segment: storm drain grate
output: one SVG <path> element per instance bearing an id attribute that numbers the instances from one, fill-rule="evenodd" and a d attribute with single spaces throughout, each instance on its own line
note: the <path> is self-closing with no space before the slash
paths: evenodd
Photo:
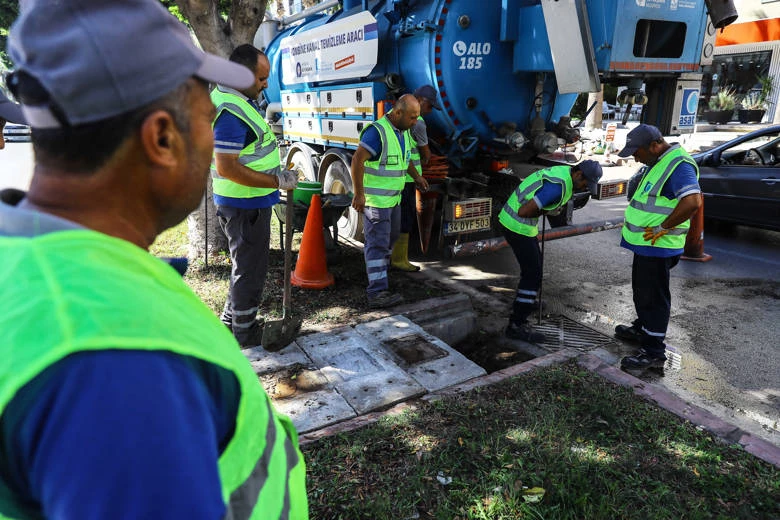
<path id="1" fill-rule="evenodd" d="M 552 315 L 542 319 L 542 324 L 538 325 L 532 320 L 533 328 L 545 335 L 545 341 L 539 345 L 548 349 L 555 350 L 563 348 L 572 348 L 584 351 L 588 351 L 614 342 L 614 338 L 601 333 L 564 316 L 558 315 Z"/>

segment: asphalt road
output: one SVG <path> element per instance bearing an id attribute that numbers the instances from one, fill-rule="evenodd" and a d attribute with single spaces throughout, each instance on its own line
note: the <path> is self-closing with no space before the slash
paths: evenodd
<path id="1" fill-rule="evenodd" d="M 705 251 L 714 257 L 707 263 L 682 261 L 672 272 L 672 314 L 666 342 L 681 352 L 681 369 L 644 373 L 641 378 L 661 384 L 685 399 L 706 408 L 748 431 L 780 446 L 780 276 L 780 233 L 741 227 L 710 227 L 705 228 Z M 548 242 L 545 247 L 543 299 L 547 302 L 547 312 L 562 314 L 611 336 L 617 323 L 630 323 L 634 318 L 630 275 L 632 254 L 619 246 L 620 231 L 616 229 Z M 509 248 L 475 257 L 426 263 L 485 293 L 496 295 L 496 312 L 507 316 L 520 270 Z M 610 201 L 591 202 L 575 214 L 575 223 L 621 218 L 627 201 L 623 198 Z M 610 350 L 615 360 L 634 351 L 634 346 L 621 344 Z"/>

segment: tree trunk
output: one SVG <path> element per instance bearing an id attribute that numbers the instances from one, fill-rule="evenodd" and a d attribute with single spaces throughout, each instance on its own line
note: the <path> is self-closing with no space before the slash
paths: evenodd
<path id="1" fill-rule="evenodd" d="M 255 0 L 232 0 L 227 14 L 219 11 L 219 0 L 175 0 L 182 14 L 189 22 L 202 48 L 207 52 L 226 57 L 239 45 L 253 42 L 255 34 L 265 15 L 266 2 Z M 211 181 L 209 180 L 204 201 L 197 210 L 188 217 L 189 256 L 192 260 L 207 254 L 212 255 L 227 249 L 227 240 L 218 223 L 212 195 Z"/>
<path id="2" fill-rule="evenodd" d="M 603 86 L 601 92 L 591 93 L 588 94 L 587 108 L 591 108 L 595 101 L 596 105 L 586 118 L 585 127 L 590 130 L 603 128 L 602 127 L 603 97 Z"/>
<path id="3" fill-rule="evenodd" d="M 187 217 L 189 246 L 188 251 L 188 256 L 191 260 L 200 259 L 206 260 L 206 254 L 213 257 L 223 251 L 228 251 L 228 243 L 225 235 L 219 225 L 213 200 L 211 183 L 209 181 L 204 198 L 198 208 Z M 204 232 L 208 229 L 208 235 Z"/>

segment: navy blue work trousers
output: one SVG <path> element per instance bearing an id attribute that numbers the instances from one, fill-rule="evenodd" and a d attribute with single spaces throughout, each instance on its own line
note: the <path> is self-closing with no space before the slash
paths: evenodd
<path id="1" fill-rule="evenodd" d="M 642 346 L 650 355 L 658 357 L 663 356 L 665 349 L 664 341 L 669 321 L 671 304 L 670 283 L 670 270 L 679 263 L 680 255 L 665 258 L 644 256 L 635 253 L 633 258 L 632 271 L 632 281 L 633 299 L 637 315 L 634 325 L 640 327 L 646 334 L 642 342 Z"/>
<path id="2" fill-rule="evenodd" d="M 522 325 L 538 306 L 538 292 L 542 282 L 542 259 L 539 244 L 536 237 L 530 237 L 516 233 L 508 229 L 502 228 L 505 238 L 512 249 L 520 267 L 521 274 L 512 308 L 510 321 L 516 325 Z"/>
<path id="3" fill-rule="evenodd" d="M 387 273 L 390 262 L 390 256 L 392 248 L 399 234 L 401 211 L 400 205 L 389 208 L 380 208 L 365 206 L 363 214 L 364 238 L 364 255 L 368 278 L 367 294 L 370 299 L 383 291 L 387 291 L 389 287 Z"/>

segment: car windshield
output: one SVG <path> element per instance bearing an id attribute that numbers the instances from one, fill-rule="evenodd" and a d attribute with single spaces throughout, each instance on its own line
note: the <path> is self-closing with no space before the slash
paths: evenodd
<path id="1" fill-rule="evenodd" d="M 780 139 L 777 131 L 776 133 L 767 134 L 755 137 L 740 143 L 734 146 L 729 148 L 729 151 L 744 151 L 752 149 L 763 149 L 769 144 L 770 148 L 774 147 L 776 148 Z"/>
<path id="2" fill-rule="evenodd" d="M 762 167 L 773 167 L 780 163 L 780 131 L 773 131 L 775 132 L 766 133 L 735 144 L 724 149 L 721 158 L 720 164 L 753 166 Z"/>

